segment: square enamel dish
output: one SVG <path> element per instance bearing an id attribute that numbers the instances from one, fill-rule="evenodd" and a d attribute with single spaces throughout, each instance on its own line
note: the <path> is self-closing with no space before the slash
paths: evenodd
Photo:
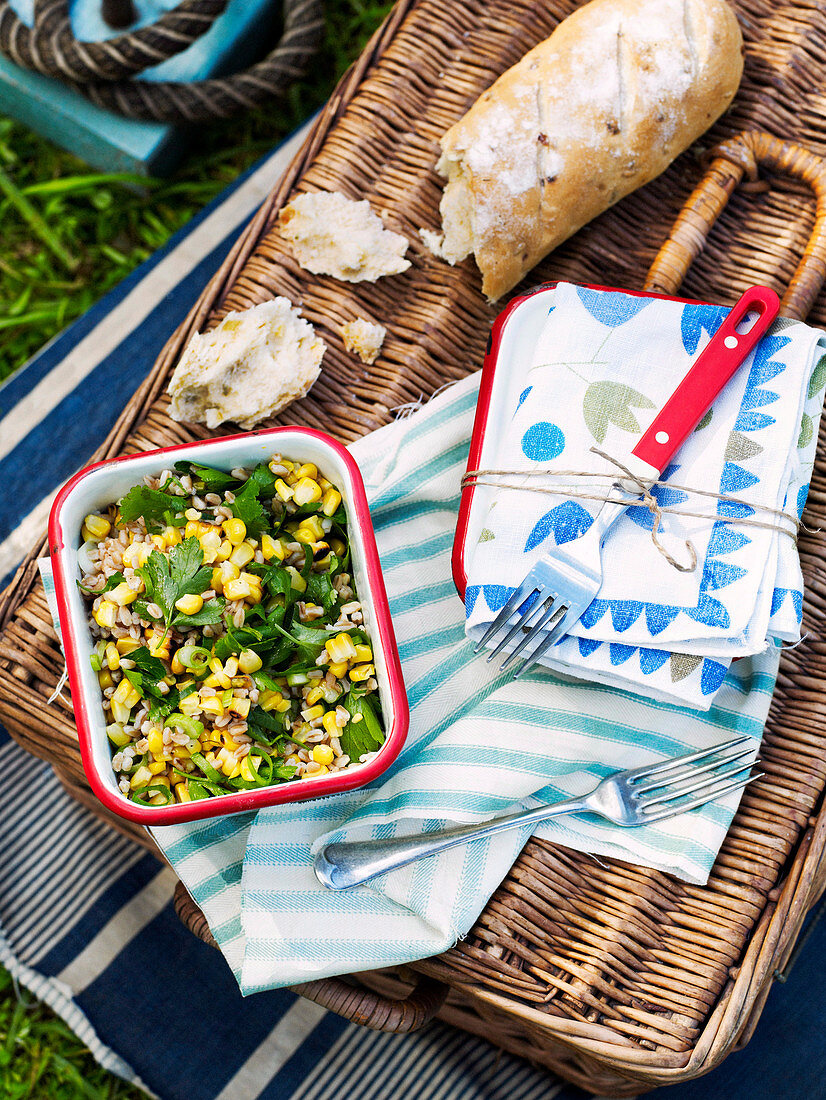
<path id="1" fill-rule="evenodd" d="M 498 449 L 523 386 L 524 372 L 517 368 L 531 358 L 549 310 L 553 304 L 556 282 L 541 285 L 512 300 L 498 316 L 493 324 L 484 359 L 467 466 L 467 471 L 498 468 Z M 464 601 L 467 579 L 467 561 L 478 541 L 487 514 L 494 497 L 495 486 L 471 484 L 462 488 L 459 513 L 452 551 L 452 574 L 458 593 Z M 688 303 L 694 300 L 649 292 L 589 285 L 589 290 L 618 291 L 628 295 Z"/>
<path id="2" fill-rule="evenodd" d="M 373 781 L 395 760 L 405 740 L 409 721 L 407 699 L 371 520 L 360 471 L 349 452 L 331 437 L 307 428 L 275 428 L 131 455 L 89 466 L 78 473 L 59 492 L 50 513 L 49 544 L 61 630 L 84 769 L 93 791 L 105 807 L 121 817 L 146 825 L 163 825 L 255 810 L 268 806 L 311 799 L 361 787 Z M 180 460 L 190 460 L 225 470 L 269 460 L 275 452 L 302 462 L 312 462 L 341 492 L 347 514 L 356 592 L 363 606 L 364 622 L 373 648 L 386 741 L 371 762 L 328 775 L 163 807 L 143 807 L 127 799 L 117 787 L 98 680 L 90 662 L 94 641 L 88 624 L 88 608 L 76 584 L 82 574 L 77 560 L 82 522 L 86 514 L 107 508 L 147 475 L 156 475 Z"/>

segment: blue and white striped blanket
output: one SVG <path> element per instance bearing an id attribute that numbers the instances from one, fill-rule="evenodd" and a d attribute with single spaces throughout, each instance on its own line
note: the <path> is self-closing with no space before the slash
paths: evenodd
<path id="1" fill-rule="evenodd" d="M 366 1032 L 283 990 L 243 997 L 221 955 L 184 930 L 171 908 L 174 873 L 70 799 L 49 769 L 0 734 L 0 960 L 24 987 L 59 1012 L 105 1066 L 168 1100 L 391 1100 L 575 1100 L 583 1095 L 478 1038 L 438 1025 L 408 1037 Z M 0 461 L 5 484 L 24 488 L 7 499 L 0 517 L 0 573 L 7 575 L 43 529 L 51 492 L 87 459 L 94 442 L 102 438 L 241 227 L 244 219 L 275 181 L 290 150 L 273 155 L 221 199 L 0 390 Z M 814 1022 L 826 1012 L 826 928 L 820 926 L 806 949 L 806 964 L 770 997 L 765 1017 L 749 1047 L 709 1077 L 661 1092 L 663 1100 L 768 1100 L 783 1096 L 789 1063 L 795 1066 L 795 1096 L 819 1096 L 826 1067 L 826 1055 Z M 186 1004 L 186 1028 L 169 1027 Z"/>

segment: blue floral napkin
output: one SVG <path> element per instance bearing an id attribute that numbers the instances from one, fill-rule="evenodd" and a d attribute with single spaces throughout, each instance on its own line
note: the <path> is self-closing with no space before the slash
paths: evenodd
<path id="1" fill-rule="evenodd" d="M 674 560 L 690 564 L 689 541 L 697 556 L 696 567 L 681 573 L 652 540 L 653 513 L 644 507 L 630 508 L 610 531 L 603 550 L 604 581 L 596 599 L 568 636 L 542 659 L 547 667 L 706 710 L 733 660 L 799 638 L 803 585 L 793 533 L 808 492 L 826 377 L 826 336 L 802 323 L 780 318 L 749 357 L 675 457 L 652 495 L 664 509 L 659 539 Z M 570 471 L 607 474 L 605 480 L 590 477 L 508 478 L 531 488 L 500 488 L 495 492 L 469 563 L 466 602 L 468 634 L 477 639 L 536 560 L 555 546 L 571 542 L 589 529 L 600 503 L 576 495 L 603 492 L 617 468 L 591 450 L 594 446 L 622 462 L 728 313 L 725 307 L 669 301 L 559 284 L 532 359 L 524 364 L 524 384 L 493 454 L 486 455 L 485 468 L 506 471 Z"/>

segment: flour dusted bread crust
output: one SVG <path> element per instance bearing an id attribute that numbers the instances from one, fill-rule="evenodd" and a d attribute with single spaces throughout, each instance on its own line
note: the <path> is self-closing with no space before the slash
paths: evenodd
<path id="1" fill-rule="evenodd" d="M 448 179 L 440 207 L 444 234 L 439 253 L 452 264 L 473 253 L 483 276 L 483 292 L 492 301 L 508 291 L 545 255 L 613 203 L 657 176 L 719 117 L 734 98 L 743 71 L 742 40 L 736 17 L 724 0 L 592 0 L 562 22 L 551 35 L 502 76 L 442 138 L 442 155 L 436 167 Z"/>
<path id="2" fill-rule="evenodd" d="M 243 311 L 231 311 L 213 330 L 193 335 L 172 375 L 168 389 L 172 399 L 170 412 L 173 419 L 204 423 L 211 429 L 229 420 L 249 429 L 307 393 L 318 376 L 325 346 L 312 327 L 285 297 L 277 297 Z"/>

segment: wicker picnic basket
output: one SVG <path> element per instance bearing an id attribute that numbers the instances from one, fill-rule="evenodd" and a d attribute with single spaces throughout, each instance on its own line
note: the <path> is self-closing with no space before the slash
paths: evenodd
<path id="1" fill-rule="evenodd" d="M 819 565 L 826 524 L 826 439 L 823 435 L 799 547 L 807 584 L 804 644 L 785 653 L 765 739 L 765 778 L 748 790 L 706 886 L 688 885 L 655 871 L 590 857 L 539 841 L 529 843 L 467 937 L 449 952 L 408 968 L 418 986 L 408 995 L 396 976 L 383 974 L 311 983 L 299 991 L 367 1026 L 401 1032 L 421 1025 L 434 1013 L 549 1068 L 589 1090 L 618 1097 L 701 1075 L 749 1039 L 777 970 L 788 958 L 806 913 L 826 885 L 826 815 L 821 800 L 826 782 L 826 588 Z M 282 293 L 300 305 L 329 345 L 324 372 L 308 398 L 290 408 L 281 421 L 321 427 L 348 441 L 392 419 L 394 410 L 479 367 L 494 310 L 483 302 L 473 261 L 449 269 L 420 245 L 419 227 L 436 227 L 441 185 L 433 170 L 440 135 L 490 82 L 577 6 L 573 0 L 401 0 L 317 120 L 302 151 L 200 298 L 94 457 L 168 445 L 211 433 L 171 422 L 163 388 L 187 337 L 229 311 Z M 768 283 L 784 293 L 783 313 L 826 325 L 826 299 L 818 297 L 826 266 L 826 117 L 826 97 L 817 80 L 826 52 L 826 4 L 736 0 L 747 46 L 746 74 L 734 106 L 707 137 L 706 148 L 718 145 L 706 168 L 690 150 L 660 178 L 589 225 L 534 272 L 532 282 L 553 279 L 677 292 L 704 300 L 731 304 L 752 282 Z M 104 817 L 83 778 L 67 693 L 47 706 L 63 665 L 36 569 L 41 541 L 0 599 L 0 718 L 23 747 L 51 762 L 70 793 Z M 401 276 L 355 287 L 301 272 L 271 227 L 277 211 L 296 187 L 334 189 L 372 202 L 411 242 L 412 268 Z M 390 332 L 378 362 L 363 368 L 344 353 L 337 326 L 359 314 L 383 322 Z M 207 923 L 182 890 L 178 910 L 192 930 L 209 941 Z M 112 823 L 147 844 L 142 831 L 111 818 Z"/>

